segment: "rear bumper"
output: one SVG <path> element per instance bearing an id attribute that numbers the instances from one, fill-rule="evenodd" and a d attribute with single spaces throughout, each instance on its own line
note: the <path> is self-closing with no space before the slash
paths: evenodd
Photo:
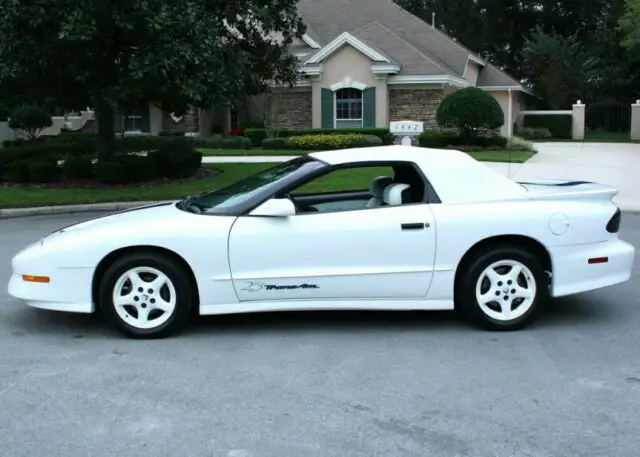
<path id="1" fill-rule="evenodd" d="M 552 261 L 553 274 L 551 292 L 552 297 L 560 297 L 598 289 L 621 283 L 630 279 L 635 257 L 635 249 L 633 245 L 618 239 L 605 242 L 571 246 L 558 247 L 550 249 Z M 589 264 L 588 260 L 598 258 L 607 258 L 606 262 Z"/>

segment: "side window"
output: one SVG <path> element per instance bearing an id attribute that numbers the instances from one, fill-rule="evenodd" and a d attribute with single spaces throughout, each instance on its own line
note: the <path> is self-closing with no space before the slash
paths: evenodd
<path id="1" fill-rule="evenodd" d="M 355 167 L 338 169 L 327 174 L 319 177 L 291 191 L 291 195 L 295 196 L 319 194 L 362 191 L 368 192 L 370 184 L 375 177 L 382 176 L 394 177 L 394 169 L 390 166 Z"/>

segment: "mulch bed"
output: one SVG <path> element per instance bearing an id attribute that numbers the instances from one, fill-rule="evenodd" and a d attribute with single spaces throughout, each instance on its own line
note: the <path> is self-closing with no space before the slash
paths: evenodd
<path id="1" fill-rule="evenodd" d="M 69 188 L 78 189 L 96 189 L 149 188 L 171 184 L 179 184 L 212 178 L 224 172 L 216 168 L 201 168 L 194 177 L 175 179 L 171 179 L 163 178 L 150 181 L 111 185 L 89 180 L 80 181 L 76 180 L 66 180 L 50 183 L 0 183 L 0 187 L 9 188 L 16 188 L 27 189 L 31 188 L 38 189 L 65 189 Z"/>

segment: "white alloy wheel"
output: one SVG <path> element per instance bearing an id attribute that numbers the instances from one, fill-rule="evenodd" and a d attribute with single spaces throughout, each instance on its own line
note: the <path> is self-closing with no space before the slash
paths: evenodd
<path id="1" fill-rule="evenodd" d="M 155 268 L 142 266 L 129 269 L 119 276 L 114 285 L 112 295 L 113 305 L 117 314 L 124 322 L 137 329 L 151 329 L 161 326 L 170 318 L 176 309 L 177 297 L 175 286 L 167 275 Z"/>
<path id="2" fill-rule="evenodd" d="M 479 276 L 476 285 L 475 294 L 478 305 L 485 315 L 497 321 L 511 321 L 519 318 L 529 311 L 535 301 L 537 286 L 535 276 L 527 266 L 517 260 L 502 260 L 493 263 L 486 267 Z"/>

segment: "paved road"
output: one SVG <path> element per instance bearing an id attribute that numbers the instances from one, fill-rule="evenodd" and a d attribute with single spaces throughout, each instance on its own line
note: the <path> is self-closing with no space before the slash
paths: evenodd
<path id="1" fill-rule="evenodd" d="M 636 269 L 632 283 L 556 302 L 533 329 L 504 335 L 473 330 L 449 313 L 374 314 L 350 313 L 321 313 L 205 318 L 178 338 L 148 342 L 123 339 L 94 318 L 29 309 L 7 297 L 3 285 L 0 294 L 0 455 L 10 457 L 92 456 L 215 457 L 489 457 L 637 457 L 640 446 L 640 269 Z M 21 246 L 61 226 L 86 218 L 76 215 L 0 221 L 0 283 L 5 284 L 9 274 L 8 260 Z M 622 235 L 640 247 L 640 216 L 627 214 Z"/>

